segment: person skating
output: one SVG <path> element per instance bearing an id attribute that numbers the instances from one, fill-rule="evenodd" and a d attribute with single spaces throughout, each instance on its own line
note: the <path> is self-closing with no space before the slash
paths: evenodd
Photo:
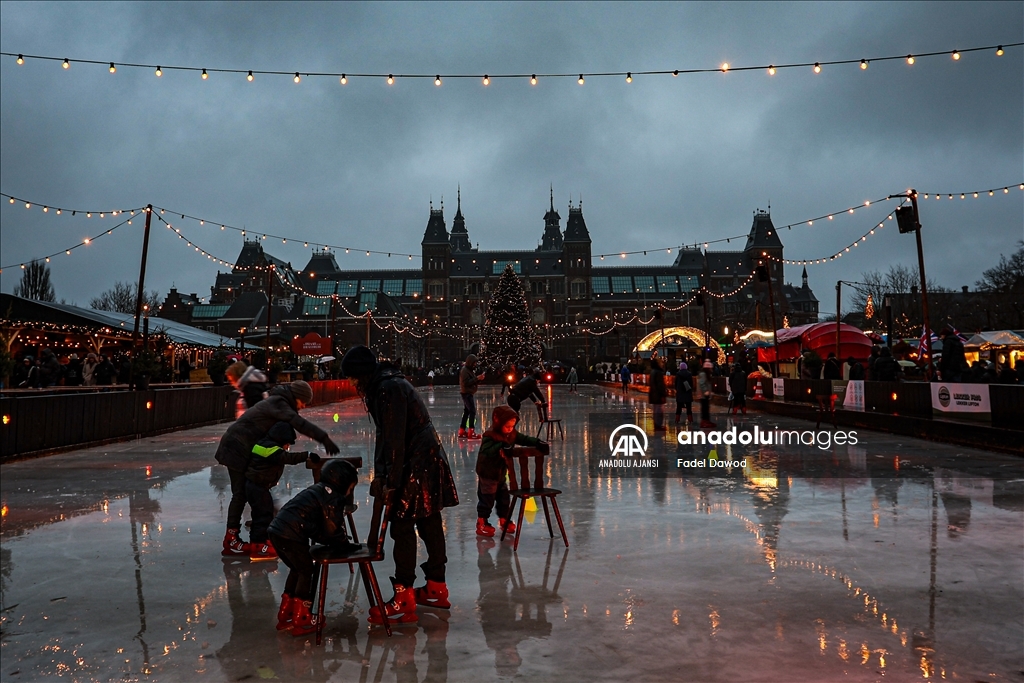
<path id="1" fill-rule="evenodd" d="M 569 385 L 569 393 L 578 393 L 578 374 L 575 366 L 570 368 L 570 369 L 565 382 Z"/>
<path id="2" fill-rule="evenodd" d="M 485 374 L 476 375 L 475 369 L 479 358 L 474 354 L 469 354 L 459 374 L 460 393 L 464 406 L 464 411 L 458 434 L 459 438 L 477 439 L 481 438 L 475 431 L 476 414 L 477 414 L 475 398 L 479 383 L 484 378 Z"/>
<path id="3" fill-rule="evenodd" d="M 661 360 L 657 358 L 651 358 L 651 372 L 649 377 L 648 400 L 653 413 L 654 431 L 664 431 L 668 428 L 664 425 L 664 406 L 667 400 L 667 390 L 665 382 L 665 373 L 662 367 Z"/>
<path id="4" fill-rule="evenodd" d="M 236 361 L 226 368 L 225 376 L 238 393 L 235 412 L 236 419 L 242 415 L 247 409 L 252 407 L 267 396 L 268 388 L 267 377 L 254 366 L 247 366 L 244 361 Z"/>
<path id="5" fill-rule="evenodd" d="M 715 428 L 716 425 L 710 421 L 710 405 L 712 389 L 712 381 L 713 365 L 710 360 L 705 360 L 698 375 L 697 381 L 701 404 L 701 415 L 700 428 Z"/>
<path id="6" fill-rule="evenodd" d="M 680 423 L 682 411 L 685 409 L 687 416 L 687 424 L 693 423 L 692 405 L 693 399 L 694 380 L 686 362 L 680 362 L 679 366 L 674 378 L 674 383 L 676 403 L 675 421 L 676 425 Z"/>
<path id="7" fill-rule="evenodd" d="M 547 414 L 547 403 L 540 390 L 538 382 L 542 375 L 542 371 L 538 367 L 526 375 L 510 389 L 506 402 L 514 410 L 519 413 L 523 401 L 529 399 L 536 403 L 539 421 L 545 421 Z"/>
<path id="8" fill-rule="evenodd" d="M 295 637 L 311 634 L 317 629 L 317 618 L 311 614 L 313 591 L 314 564 L 310 551 L 310 540 L 330 546 L 334 552 L 343 553 L 357 551 L 361 546 L 350 542 L 344 523 L 344 504 L 356 485 L 358 477 L 355 467 L 343 460 L 331 459 L 326 462 L 321 470 L 319 482 L 301 491 L 284 505 L 269 526 L 270 541 L 289 570 L 278 614 L 277 630 L 290 630 Z"/>
<path id="9" fill-rule="evenodd" d="M 450 607 L 445 579 L 446 549 L 440 510 L 459 504 L 458 495 L 447 458 L 422 397 L 404 377 L 400 367 L 388 362 L 378 363 L 375 354 L 364 346 L 355 346 L 346 353 L 342 361 L 342 371 L 354 381 L 377 428 L 374 455 L 374 478 L 371 484 L 371 493 L 380 505 L 391 494 L 389 518 L 395 565 L 394 596 L 383 608 L 374 605 L 369 614 L 370 624 L 382 624 L 384 618 L 400 622 L 417 621 L 416 604 L 445 608 Z M 413 590 L 417 549 L 417 533 L 427 548 L 427 561 L 421 565 L 426 578 L 426 585 Z"/>
<path id="10" fill-rule="evenodd" d="M 512 535 L 516 530 L 516 525 L 508 518 L 510 501 L 506 477 L 508 473 L 508 458 L 524 457 L 536 452 L 546 455 L 551 451 L 547 442 L 519 433 L 515 428 L 520 416 L 511 407 L 498 405 L 493 409 L 491 427 L 484 433 L 478 454 L 475 471 L 478 477 L 477 534 L 488 537 L 494 536 L 496 530 L 489 522 L 490 513 L 496 505 L 500 527 Z"/>
<path id="11" fill-rule="evenodd" d="M 273 560 L 278 557 L 273 544 L 269 541 L 267 529 L 274 517 L 273 499 L 270 491 L 278 482 L 287 464 L 299 464 L 308 461 L 315 464 L 321 460 L 318 454 L 303 452 L 290 453 L 289 449 L 296 439 L 295 430 L 286 422 L 277 422 L 253 448 L 246 475 L 246 498 L 251 507 L 252 521 L 249 549 L 251 561 Z"/>
<path id="12" fill-rule="evenodd" d="M 298 412 L 310 402 L 313 396 L 311 387 L 304 381 L 296 381 L 286 385 L 275 386 L 269 393 L 268 397 L 246 412 L 230 426 L 221 438 L 215 457 L 217 461 L 228 469 L 232 495 L 228 507 L 226 531 L 223 541 L 223 555 L 249 555 L 249 550 L 239 536 L 242 515 L 246 502 L 246 475 L 253 446 L 278 422 L 287 422 L 298 432 L 323 444 L 327 453 L 333 455 L 340 451 L 324 430 L 301 417 Z"/>
<path id="13" fill-rule="evenodd" d="M 734 414 L 741 410 L 744 415 L 746 414 L 745 394 L 747 387 L 747 373 L 739 363 L 734 363 L 732 372 L 729 377 L 729 387 L 733 397 L 732 412 Z"/>

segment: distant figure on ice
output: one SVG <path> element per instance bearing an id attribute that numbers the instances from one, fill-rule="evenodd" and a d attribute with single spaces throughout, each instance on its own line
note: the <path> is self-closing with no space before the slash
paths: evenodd
<path id="1" fill-rule="evenodd" d="M 519 433 L 515 428 L 520 416 L 511 407 L 498 405 L 493 409 L 491 427 L 484 433 L 476 464 L 476 473 L 478 477 L 478 519 L 476 527 L 476 535 L 493 537 L 496 529 L 489 523 L 490 512 L 496 505 L 500 528 L 513 535 L 517 526 L 508 518 L 510 502 L 508 485 L 506 479 L 508 473 L 507 458 L 526 456 L 534 450 L 546 456 L 550 451 L 549 445 L 544 441 Z"/>
<path id="2" fill-rule="evenodd" d="M 479 358 L 474 354 L 469 354 L 459 374 L 460 392 L 464 406 L 464 410 L 458 433 L 459 438 L 477 439 L 481 438 L 475 431 L 475 425 L 477 412 L 475 400 L 475 396 L 480 381 L 484 379 L 485 374 L 477 375 L 475 369 Z"/>
<path id="3" fill-rule="evenodd" d="M 687 425 L 693 422 L 692 404 L 693 400 L 693 388 L 694 380 L 686 362 L 680 362 L 674 380 L 676 402 L 675 423 L 679 425 L 682 412 L 685 409 L 687 416 Z"/>
<path id="4" fill-rule="evenodd" d="M 275 386 L 269 393 L 268 397 L 246 412 L 228 428 L 222 437 L 215 456 L 218 462 L 227 467 L 230 478 L 232 496 L 228 507 L 226 532 L 223 541 L 222 556 L 249 555 L 249 549 L 239 536 L 242 515 L 246 504 L 246 473 L 253 447 L 277 423 L 283 421 L 288 423 L 297 431 L 323 444 L 327 453 L 333 455 L 338 453 L 339 449 L 324 430 L 301 417 L 298 412 L 310 402 L 313 396 L 311 387 L 304 381 L 296 381 L 286 385 Z"/>
<path id="5" fill-rule="evenodd" d="M 266 376 L 254 366 L 247 366 L 244 361 L 236 361 L 226 368 L 225 375 L 231 385 L 240 393 L 236 399 L 235 416 L 237 420 L 246 410 L 265 398 L 269 388 Z"/>
<path id="6" fill-rule="evenodd" d="M 384 618 L 400 622 L 417 621 L 416 604 L 442 608 L 450 608 L 445 576 L 447 557 L 441 510 L 459 504 L 457 491 L 447 458 L 420 393 L 406 380 L 400 368 L 389 362 L 378 362 L 373 352 L 364 346 L 355 346 L 346 353 L 342 361 L 342 370 L 347 377 L 353 379 L 376 426 L 376 440 L 374 454 L 374 476 L 370 490 L 377 508 L 391 494 L 390 535 L 394 542 L 395 575 L 392 579 L 395 595 L 387 604 L 371 607 L 368 619 L 371 624 L 382 624 Z M 412 589 L 416 577 L 417 533 L 426 547 L 428 560 L 422 565 L 427 585 Z"/>
<path id="7" fill-rule="evenodd" d="M 542 371 L 538 367 L 525 376 L 512 387 L 506 400 L 507 404 L 518 414 L 523 401 L 529 399 L 536 403 L 539 421 L 545 420 L 547 415 L 547 403 L 540 390 L 538 381 L 542 376 Z"/>
<path id="8" fill-rule="evenodd" d="M 331 459 L 324 464 L 320 474 L 320 481 L 300 492 L 285 504 L 270 524 L 269 533 L 272 544 L 289 569 L 278 614 L 277 630 L 290 630 L 293 636 L 299 637 L 313 633 L 317 627 L 316 617 L 311 614 L 313 586 L 314 564 L 310 551 L 310 540 L 329 546 L 336 552 L 349 552 L 359 549 L 360 545 L 351 543 L 344 526 L 344 507 L 346 498 L 351 494 L 357 482 L 358 475 L 354 466 L 342 459 Z"/>
<path id="9" fill-rule="evenodd" d="M 578 376 L 577 371 L 575 366 L 572 366 L 567 376 L 566 381 L 569 386 L 569 393 L 578 393 Z"/>

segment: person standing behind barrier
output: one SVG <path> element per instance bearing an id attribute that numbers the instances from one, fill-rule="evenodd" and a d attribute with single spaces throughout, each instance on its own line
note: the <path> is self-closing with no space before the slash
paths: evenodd
<path id="1" fill-rule="evenodd" d="M 900 366 L 897 360 L 892 356 L 891 351 L 888 347 L 882 347 L 878 358 L 874 365 L 874 371 L 871 379 L 879 381 L 888 381 L 893 382 L 897 381 L 900 373 Z"/>
<path id="2" fill-rule="evenodd" d="M 458 438 L 478 439 L 482 438 L 475 431 L 476 414 L 477 414 L 475 398 L 479 382 L 484 378 L 484 374 L 476 375 L 475 368 L 479 358 L 474 354 L 469 354 L 459 374 L 460 393 L 464 406 L 464 410 L 458 433 Z"/>
<path id="3" fill-rule="evenodd" d="M 114 366 L 107 355 L 101 355 L 98 363 L 94 371 L 95 385 L 110 386 L 113 382 L 116 371 Z"/>
<path id="4" fill-rule="evenodd" d="M 849 380 L 853 381 L 865 379 L 865 371 L 863 365 L 852 356 L 847 359 L 847 363 L 849 366 Z"/>
<path id="5" fill-rule="evenodd" d="M 939 369 L 944 382 L 961 382 L 963 371 L 967 364 L 963 343 L 950 325 L 946 325 L 942 330 L 943 346 Z"/>
<path id="6" fill-rule="evenodd" d="M 712 388 L 712 381 L 713 365 L 711 360 L 705 360 L 698 375 L 697 381 L 701 404 L 701 420 L 700 424 L 701 428 L 715 428 L 715 424 L 710 421 L 710 407 Z"/>
<path id="7" fill-rule="evenodd" d="M 631 372 L 627 364 L 623 363 L 620 372 L 622 390 L 624 395 L 627 394 L 631 379 Z"/>
<path id="8" fill-rule="evenodd" d="M 449 608 L 445 573 L 447 561 L 446 546 L 441 509 L 459 505 L 458 495 L 448 461 L 421 394 L 406 380 L 400 368 L 389 362 L 378 362 L 374 353 L 365 346 L 355 346 L 346 353 L 342 361 L 342 370 L 347 377 L 354 380 L 376 427 L 376 439 L 374 451 L 374 477 L 369 491 L 375 499 L 375 511 L 390 494 L 389 531 L 394 544 L 395 574 L 392 578 L 394 597 L 384 605 L 374 605 L 367 616 L 370 624 L 382 624 L 384 620 L 403 622 L 417 622 L 416 605 Z M 412 588 L 416 576 L 417 534 L 427 549 L 427 561 L 421 565 L 426 579 L 426 586 Z"/>
<path id="9" fill-rule="evenodd" d="M 692 404 L 693 400 L 693 387 L 694 379 L 685 362 L 680 362 L 679 367 L 674 378 L 674 383 L 676 402 L 675 423 L 679 425 L 682 412 L 685 409 L 687 416 L 687 425 L 693 422 Z"/>

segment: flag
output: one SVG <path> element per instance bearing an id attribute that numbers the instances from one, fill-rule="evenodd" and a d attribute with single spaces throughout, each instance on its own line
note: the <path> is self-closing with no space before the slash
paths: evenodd
<path id="1" fill-rule="evenodd" d="M 931 350 L 935 342 L 940 341 L 937 335 L 932 331 L 926 328 L 923 328 L 922 333 L 919 339 L 919 351 L 923 352 L 926 341 L 926 335 L 928 335 L 927 344 L 929 351 Z"/>

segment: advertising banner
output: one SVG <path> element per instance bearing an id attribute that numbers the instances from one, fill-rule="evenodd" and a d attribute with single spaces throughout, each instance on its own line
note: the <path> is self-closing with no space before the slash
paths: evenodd
<path id="1" fill-rule="evenodd" d="M 849 380 L 846 384 L 846 390 L 842 405 L 844 409 L 863 412 L 865 408 L 864 391 L 864 380 Z"/>
<path id="2" fill-rule="evenodd" d="M 291 351 L 297 355 L 311 356 L 328 355 L 332 352 L 332 339 L 328 337 L 322 337 L 315 332 L 309 332 L 303 338 L 296 337 L 291 340 Z"/>
<path id="3" fill-rule="evenodd" d="M 773 394 L 774 400 L 780 401 L 784 400 L 784 378 L 772 378 Z"/>
<path id="4" fill-rule="evenodd" d="M 991 421 L 991 405 L 988 384 L 934 382 L 931 385 L 933 414 L 938 417 L 976 421 Z"/>

